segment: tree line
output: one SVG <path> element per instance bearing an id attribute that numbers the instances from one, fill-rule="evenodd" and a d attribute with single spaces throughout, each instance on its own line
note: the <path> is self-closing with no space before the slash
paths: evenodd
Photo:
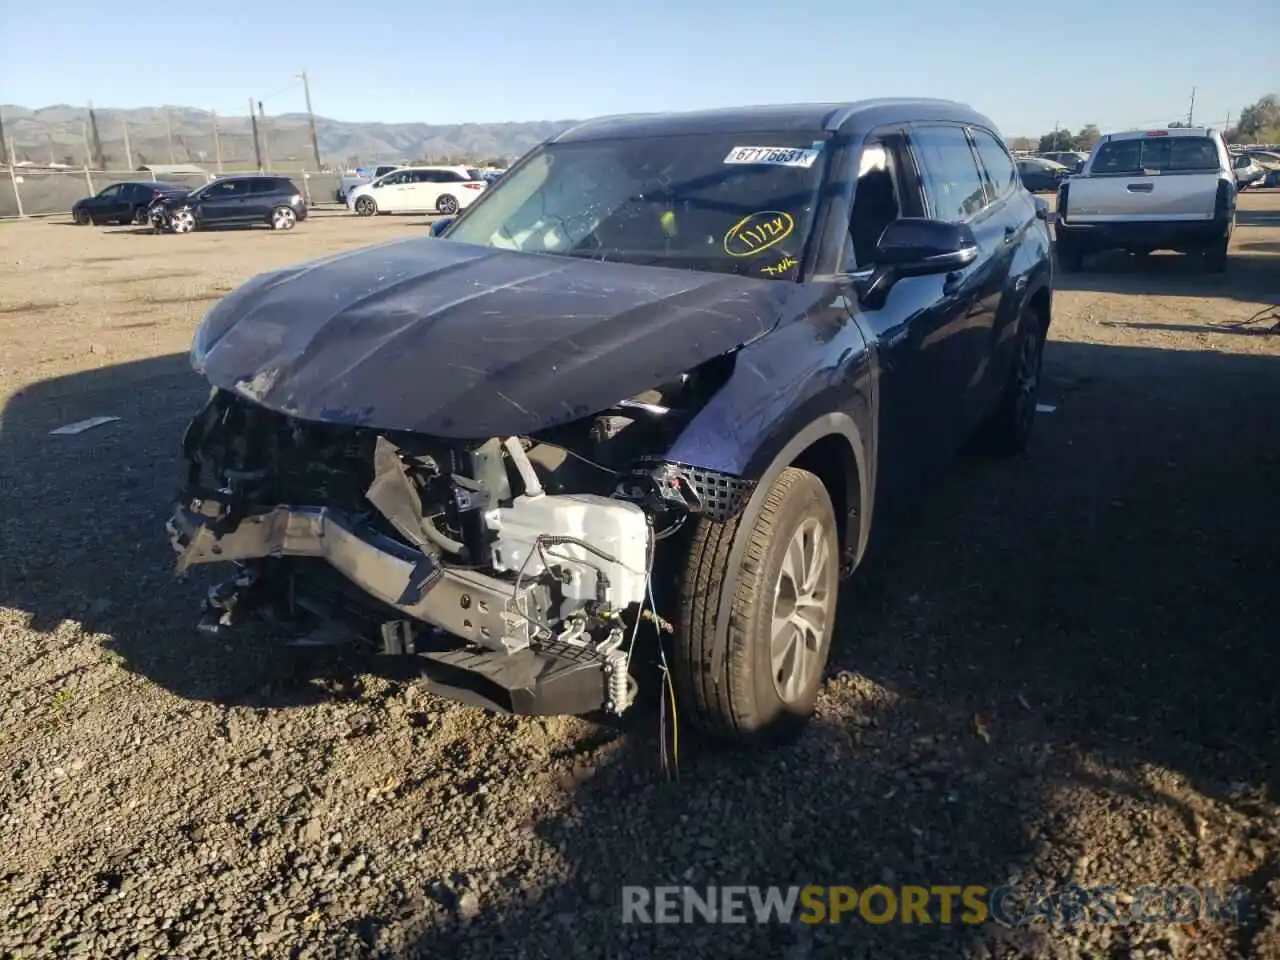
<path id="1" fill-rule="evenodd" d="M 1224 131 L 1227 142 L 1245 144 L 1259 143 L 1270 144 L 1280 143 L 1280 95 L 1268 94 L 1242 109 L 1235 124 Z M 1090 151 L 1102 135 L 1097 124 L 1087 124 L 1075 132 L 1066 128 L 1060 128 L 1035 138 L 1023 136 L 1009 138 L 1010 149 L 1018 151 L 1050 152 L 1055 151 Z M 1184 121 L 1174 121 L 1167 125 L 1172 128 L 1188 126 Z"/>

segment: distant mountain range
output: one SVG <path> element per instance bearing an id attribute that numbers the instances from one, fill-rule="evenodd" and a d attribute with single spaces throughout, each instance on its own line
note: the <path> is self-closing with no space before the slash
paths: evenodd
<path id="1" fill-rule="evenodd" d="M 574 120 L 451 124 L 351 122 L 315 117 L 322 162 L 332 168 L 379 162 L 426 160 L 478 161 L 514 159 L 541 141 L 573 124 Z M 224 168 L 256 166 L 251 123 L 248 116 L 214 116 L 211 112 L 187 107 L 159 107 L 128 109 L 94 108 L 98 133 L 107 169 L 126 169 L 130 153 L 133 168 L 143 163 L 196 163 L 213 168 L 220 149 Z M 96 152 L 87 108 L 61 105 L 33 109 L 12 105 L 0 105 L 4 136 L 12 142 L 15 160 L 80 165 Z M 267 117 L 264 126 L 264 153 L 272 166 L 282 169 L 315 168 L 307 115 L 294 113 Z"/>

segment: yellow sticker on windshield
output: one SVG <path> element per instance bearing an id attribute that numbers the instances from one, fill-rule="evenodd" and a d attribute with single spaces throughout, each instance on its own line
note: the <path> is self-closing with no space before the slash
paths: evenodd
<path id="1" fill-rule="evenodd" d="M 749 257 L 765 251 L 789 237 L 795 228 L 795 220 L 789 213 L 778 211 L 760 211 L 749 215 L 736 223 L 727 231 L 723 239 L 723 252 L 732 257 Z"/>

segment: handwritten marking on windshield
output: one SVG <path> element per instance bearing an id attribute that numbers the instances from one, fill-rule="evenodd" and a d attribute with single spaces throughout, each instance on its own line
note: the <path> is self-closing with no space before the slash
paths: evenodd
<path id="1" fill-rule="evenodd" d="M 734 224 L 726 233 L 723 240 L 724 253 L 732 257 L 747 257 L 756 255 L 783 241 L 795 230 L 795 219 L 788 213 L 780 211 L 760 211 L 751 214 Z"/>
<path id="2" fill-rule="evenodd" d="M 783 257 L 777 264 L 763 266 L 760 271 L 771 276 L 778 276 L 798 266 L 798 260 L 788 255 Z"/>

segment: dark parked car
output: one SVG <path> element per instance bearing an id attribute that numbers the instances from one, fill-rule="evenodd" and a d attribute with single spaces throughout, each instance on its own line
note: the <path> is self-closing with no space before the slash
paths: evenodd
<path id="1" fill-rule="evenodd" d="M 1066 168 L 1069 174 L 1074 175 L 1080 173 L 1089 159 L 1089 153 L 1084 151 L 1055 151 L 1038 154 L 1037 158 L 1060 164 Z"/>
<path id="2" fill-rule="evenodd" d="M 146 212 L 152 203 L 165 197 L 186 194 L 188 188 L 158 181 L 131 181 L 109 185 L 94 196 L 80 199 L 72 206 L 72 217 L 76 224 L 88 224 L 113 223 L 126 224 L 145 221 Z"/>
<path id="3" fill-rule="evenodd" d="M 612 118 L 579 124 L 530 152 L 444 232 L 264 274 L 225 298 L 205 317 L 192 346 L 193 365 L 216 389 L 183 438 L 190 479 L 168 524 L 179 567 L 233 560 L 237 576 L 209 593 L 203 623 L 216 633 L 256 610 L 301 631 L 345 629 L 390 654 L 417 656 L 432 688 L 451 697 L 518 713 L 623 712 L 636 697 L 632 649 L 665 650 L 683 715 L 727 737 L 756 742 L 795 731 L 813 709 L 833 635 L 839 578 L 853 574 L 865 556 L 878 494 L 935 469 L 975 435 L 992 451 L 1021 451 L 1032 432 L 1053 288 L 1046 204 L 1028 195 L 993 123 L 954 102 L 904 99 Z M 857 636 L 857 609 L 841 611 L 843 632 Z"/>
<path id="4" fill-rule="evenodd" d="M 1070 175 L 1066 167 L 1053 162 L 1036 158 L 1024 158 L 1016 161 L 1018 172 L 1024 187 L 1031 192 L 1056 192 L 1063 179 Z"/>
<path id="5" fill-rule="evenodd" d="M 154 229 L 184 233 L 203 228 L 264 223 L 277 230 L 291 230 L 298 221 L 306 219 L 307 208 L 301 193 L 288 177 L 264 175 L 227 176 L 209 183 L 190 193 L 164 198 L 152 206 L 148 215 Z"/>

